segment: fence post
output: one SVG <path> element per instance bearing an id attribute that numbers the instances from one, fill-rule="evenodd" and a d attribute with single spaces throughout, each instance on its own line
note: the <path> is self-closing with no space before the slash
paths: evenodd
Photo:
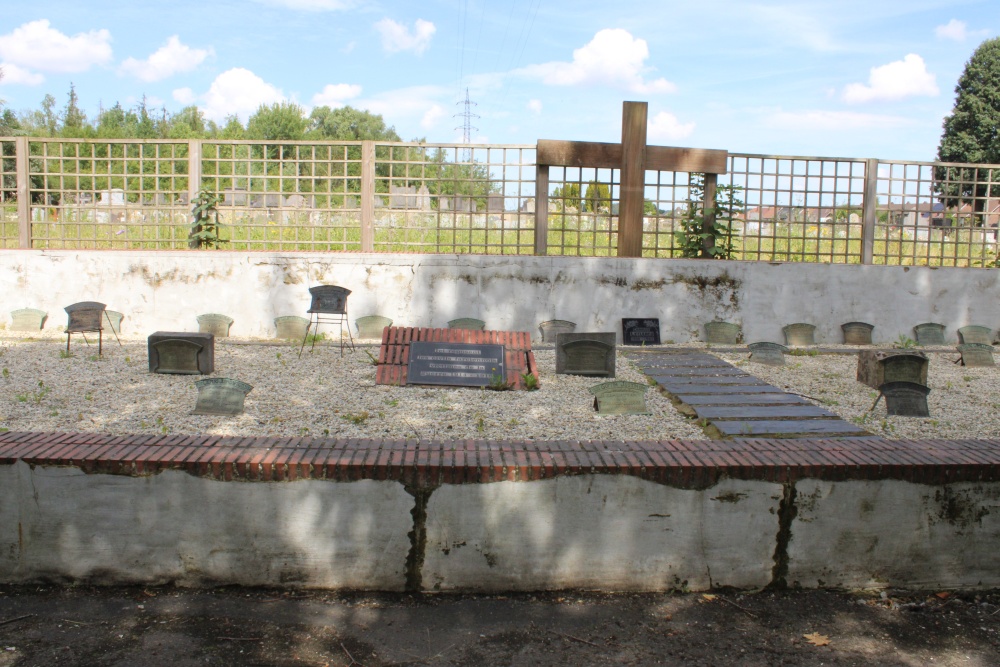
<path id="1" fill-rule="evenodd" d="M 201 141 L 197 139 L 189 140 L 188 177 L 188 181 L 189 205 L 193 204 L 201 188 L 201 180 L 202 148 Z"/>
<path id="2" fill-rule="evenodd" d="M 618 224 L 618 257 L 641 257 L 643 244 L 643 226 L 647 124 L 647 102 L 624 102 L 623 107 L 622 138 L 622 161 L 620 173 L 620 194 Z"/>
<path id="3" fill-rule="evenodd" d="M 718 175 L 714 173 L 704 173 L 703 200 L 702 204 L 703 208 L 702 234 L 707 234 L 702 241 L 701 258 L 714 258 L 712 250 L 717 244 L 715 225 L 716 219 L 715 200 L 716 196 Z"/>
<path id="4" fill-rule="evenodd" d="M 535 201 L 534 248 L 535 255 L 547 255 L 548 207 L 549 171 L 549 165 L 536 165 Z"/>
<path id="5" fill-rule="evenodd" d="M 877 193 L 878 171 L 878 159 L 869 157 L 866 161 L 866 174 L 864 191 L 863 195 L 864 203 L 862 225 L 862 251 L 861 264 L 872 264 L 873 260 L 875 233 L 877 218 Z"/>
<path id="6" fill-rule="evenodd" d="M 29 151 L 28 136 L 15 137 L 15 163 L 18 211 L 19 249 L 31 249 L 30 192 L 29 163 Z"/>
<path id="7" fill-rule="evenodd" d="M 374 221 L 375 199 L 375 141 L 362 141 L 362 152 L 361 205 L 361 252 L 374 252 Z"/>

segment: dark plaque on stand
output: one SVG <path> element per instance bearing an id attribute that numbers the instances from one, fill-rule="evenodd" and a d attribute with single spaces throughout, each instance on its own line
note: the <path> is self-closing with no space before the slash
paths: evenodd
<path id="1" fill-rule="evenodd" d="M 210 378 L 197 381 L 195 384 L 199 392 L 195 409 L 191 414 L 198 415 L 235 416 L 243 414 L 245 397 L 252 389 L 251 385 L 237 380 L 226 378 Z"/>
<path id="2" fill-rule="evenodd" d="M 660 332 L 660 323 L 658 318 L 622 318 L 623 345 L 658 345 L 661 343 Z"/>
<path id="3" fill-rule="evenodd" d="M 411 342 L 409 348 L 409 358 L 407 376 L 407 384 L 485 387 L 498 383 L 507 383 L 503 345 L 436 342 Z"/>
<path id="4" fill-rule="evenodd" d="M 927 399 L 930 389 L 923 385 L 911 382 L 898 381 L 886 383 L 879 387 L 881 393 L 886 399 L 887 414 L 893 416 L 930 417 Z"/>

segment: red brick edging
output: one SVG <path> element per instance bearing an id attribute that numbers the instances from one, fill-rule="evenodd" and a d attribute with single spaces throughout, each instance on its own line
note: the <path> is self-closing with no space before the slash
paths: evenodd
<path id="1" fill-rule="evenodd" d="M 874 438 L 834 439 L 752 439 L 685 441 L 436 441 L 314 438 L 227 437 L 199 435 L 166 436 L 44 432 L 9 432 L 0 434 L 0 466 L 22 461 L 30 465 L 77 467 L 85 472 L 135 476 L 152 475 L 165 470 L 181 470 L 196 476 L 228 481 L 288 481 L 314 479 L 337 481 L 392 480 L 416 487 L 504 481 L 532 481 L 579 474 L 629 475 L 680 488 L 708 488 L 724 477 L 784 483 L 810 477 L 832 481 L 893 479 L 935 485 L 956 482 L 1000 481 L 1000 439 L 903 441 Z"/>

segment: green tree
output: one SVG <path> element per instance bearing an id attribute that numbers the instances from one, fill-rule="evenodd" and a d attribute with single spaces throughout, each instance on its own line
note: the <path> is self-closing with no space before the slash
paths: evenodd
<path id="1" fill-rule="evenodd" d="M 577 183 L 567 183 L 562 187 L 558 187 L 553 190 L 549 198 L 552 201 L 556 201 L 562 210 L 569 208 L 575 208 L 579 210 L 581 201 L 580 190 L 580 185 Z"/>
<path id="2" fill-rule="evenodd" d="M 78 106 L 79 99 L 75 91 L 75 86 L 71 82 L 67 104 L 61 115 L 62 125 L 60 133 L 63 137 L 75 138 L 84 136 L 89 128 L 88 128 L 86 116 Z"/>
<path id="3" fill-rule="evenodd" d="M 224 124 L 219 132 L 219 138 L 226 140 L 241 140 L 246 138 L 246 134 L 244 126 L 236 115 L 230 115 L 225 118 Z"/>
<path id="4" fill-rule="evenodd" d="M 392 126 L 386 126 L 382 116 L 348 106 L 332 109 L 326 105 L 313 109 L 309 117 L 307 135 L 309 139 L 330 140 L 347 140 L 402 141 Z"/>
<path id="5" fill-rule="evenodd" d="M 952 113 L 944 119 L 943 131 L 936 159 L 941 162 L 1000 164 L 1000 38 L 993 38 L 982 43 L 968 61 L 955 89 L 956 99 Z M 1000 187 L 989 188 L 986 184 L 1000 179 L 1000 172 L 989 169 L 938 167 L 935 171 L 935 188 L 946 208 L 955 208 L 972 200 L 976 223 L 980 226 L 987 197 L 1000 195 Z"/>
<path id="6" fill-rule="evenodd" d="M 261 105 L 254 114 L 249 117 L 246 129 L 247 138 L 259 140 L 301 140 L 305 133 L 307 122 L 304 116 L 304 110 L 296 104 L 287 102 L 278 102 L 271 105 Z"/>
<path id="7" fill-rule="evenodd" d="M 167 124 L 166 133 L 167 138 L 176 139 L 203 138 L 208 134 L 203 112 L 194 105 L 185 107 L 185 108 L 169 117 Z"/>
<path id="8" fill-rule="evenodd" d="M 611 209 L 611 190 L 608 184 L 595 181 L 591 181 L 587 185 L 583 199 L 583 210 L 596 213 L 601 212 L 610 213 Z"/>

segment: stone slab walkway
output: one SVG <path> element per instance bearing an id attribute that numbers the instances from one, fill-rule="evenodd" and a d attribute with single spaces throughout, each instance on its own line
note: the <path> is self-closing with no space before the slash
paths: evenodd
<path id="1" fill-rule="evenodd" d="M 866 431 L 831 412 L 814 405 L 801 396 L 788 393 L 712 355 L 697 351 L 658 351 L 630 353 L 629 358 L 661 388 L 689 407 L 699 419 L 706 420 L 721 437 L 751 436 L 756 437 L 855 437 L 869 435 Z"/>

